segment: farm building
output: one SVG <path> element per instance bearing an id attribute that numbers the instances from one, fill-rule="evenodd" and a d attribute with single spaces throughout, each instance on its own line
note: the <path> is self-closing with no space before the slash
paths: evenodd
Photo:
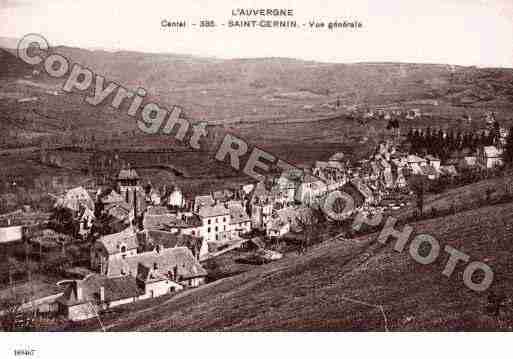
<path id="1" fill-rule="evenodd" d="M 189 249 L 185 247 L 164 248 L 157 245 L 153 251 L 141 253 L 135 256 L 113 260 L 110 265 L 107 274 L 108 277 L 133 276 L 137 277 L 141 268 L 145 267 L 152 270 L 160 276 L 172 281 L 185 287 L 195 287 L 204 283 L 207 273 Z"/>
<path id="2" fill-rule="evenodd" d="M 503 164 L 502 154 L 502 150 L 497 148 L 496 146 L 484 146 L 479 148 L 477 154 L 477 163 L 481 168 L 486 169 L 490 169 L 499 166 Z"/>
<path id="3" fill-rule="evenodd" d="M 58 299 L 59 311 L 66 316 L 69 320 L 78 321 L 96 317 L 99 311 L 125 304 L 132 303 L 138 300 L 144 293 L 144 289 L 138 286 L 135 278 L 130 276 L 113 278 L 108 278 L 104 276 L 93 274 L 82 280 L 71 281 L 64 292 L 63 296 Z"/>

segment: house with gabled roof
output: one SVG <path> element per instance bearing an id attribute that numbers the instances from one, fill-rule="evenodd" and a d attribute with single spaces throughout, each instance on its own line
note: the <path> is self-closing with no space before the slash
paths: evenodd
<path id="1" fill-rule="evenodd" d="M 423 165 L 425 166 L 421 166 L 421 174 L 426 177 L 430 180 L 434 180 L 438 178 L 440 173 L 434 166 L 428 165 Z"/>
<path id="2" fill-rule="evenodd" d="M 223 189 L 223 190 L 214 191 L 212 194 L 212 198 L 213 198 L 215 203 L 218 204 L 227 202 L 233 199 L 234 195 L 233 191 L 227 189 Z"/>
<path id="3" fill-rule="evenodd" d="M 107 274 L 111 261 L 117 259 L 131 257 L 137 255 L 139 244 L 136 233 L 132 228 L 128 228 L 120 232 L 100 237 L 91 247 L 91 268 L 101 274 Z"/>
<path id="4" fill-rule="evenodd" d="M 173 224 L 177 219 L 177 215 L 173 213 L 167 212 L 163 213 L 160 211 L 150 211 L 152 212 L 147 211 L 144 215 L 142 223 L 144 230 L 164 229 L 167 224 Z"/>
<path id="5" fill-rule="evenodd" d="M 155 266 L 153 267 L 139 262 L 138 267 L 136 281 L 139 286 L 144 289 L 144 293 L 139 299 L 146 299 L 158 297 L 170 293 L 176 292 L 184 289 L 184 286 L 175 281 L 174 279 L 177 275 L 174 271 L 170 273 L 163 273 Z"/>
<path id="6" fill-rule="evenodd" d="M 243 205 L 240 201 L 229 201 L 228 204 L 228 208 L 230 212 L 230 225 L 233 232 L 238 235 L 249 233 L 251 230 L 251 220 L 246 211 Z"/>
<path id="7" fill-rule="evenodd" d="M 204 207 L 209 206 L 213 206 L 215 203 L 214 198 L 210 195 L 199 195 L 201 196 L 196 196 L 194 200 L 193 211 L 194 213 L 198 213 L 201 208 Z"/>
<path id="8" fill-rule="evenodd" d="M 143 247 L 143 251 L 146 251 L 147 249 L 152 250 L 158 246 L 165 248 L 185 247 L 189 249 L 196 259 L 200 260 L 206 257 L 208 253 L 208 246 L 207 241 L 203 238 L 179 232 L 172 232 L 165 230 L 145 230 L 138 233 L 139 246 Z"/>
<path id="9" fill-rule="evenodd" d="M 56 202 L 56 206 L 58 206 L 72 210 L 74 212 L 78 212 L 82 207 L 86 207 L 94 212 L 94 202 L 86 189 L 80 186 L 71 189 L 66 192 L 63 197 Z"/>
<path id="10" fill-rule="evenodd" d="M 195 287 L 204 283 L 207 275 L 206 271 L 188 248 L 184 247 L 163 248 L 162 246 L 157 246 L 153 251 L 140 253 L 136 256 L 124 258 L 118 258 L 112 262 L 107 273 L 108 277 L 131 276 L 135 276 L 136 278 L 140 275 L 139 270 L 145 267 L 152 270 L 159 275 L 185 287 Z"/>
<path id="11" fill-rule="evenodd" d="M 211 206 L 204 206 L 199 209 L 198 216 L 202 223 L 200 236 L 209 241 L 229 239 L 231 237 L 230 210 L 226 204 L 216 204 Z"/>
<path id="12" fill-rule="evenodd" d="M 498 148 L 495 146 L 485 146 L 478 148 L 477 157 L 477 163 L 481 168 L 486 169 L 491 169 L 495 167 L 503 165 L 503 157 L 502 159 L 503 150 Z"/>
<path id="13" fill-rule="evenodd" d="M 280 238 L 290 232 L 290 228 L 291 226 L 289 222 L 285 221 L 278 217 L 279 218 L 273 219 L 268 223 L 266 230 L 266 233 L 267 237 L 272 238 Z"/>
<path id="14" fill-rule="evenodd" d="M 144 294 L 144 289 L 139 287 L 135 278 L 130 276 L 113 278 L 109 278 L 101 275 L 93 274 L 82 280 L 70 281 L 67 286 L 62 296 L 57 300 L 59 307 L 59 311 L 68 319 L 74 321 L 80 321 L 98 316 L 98 313 L 106 309 L 135 302 Z"/>
<path id="15" fill-rule="evenodd" d="M 105 205 L 113 203 L 124 202 L 124 198 L 112 188 L 107 188 L 99 191 L 97 195 L 97 201 Z"/>
<path id="16" fill-rule="evenodd" d="M 121 169 L 117 177 L 117 181 L 118 185 L 120 188 L 129 187 L 139 186 L 140 182 L 140 178 L 138 174 L 135 169 L 129 168 L 125 168 L 127 169 Z"/>
<path id="17" fill-rule="evenodd" d="M 427 165 L 427 160 L 418 156 L 411 154 L 409 155 L 408 155 L 406 160 L 408 164 L 408 165 L 411 170 L 413 174 L 422 174 L 422 171 L 420 167 L 423 166 Z"/>
<path id="18" fill-rule="evenodd" d="M 427 164 L 433 167 L 436 171 L 440 171 L 441 161 L 440 159 L 436 157 L 431 155 L 428 155 L 424 158 L 427 160 Z"/>

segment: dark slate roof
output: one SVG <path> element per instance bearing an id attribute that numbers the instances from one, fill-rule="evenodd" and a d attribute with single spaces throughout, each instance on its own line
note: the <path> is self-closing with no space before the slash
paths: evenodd
<path id="1" fill-rule="evenodd" d="M 186 247 L 194 253 L 199 253 L 200 247 L 201 249 L 202 240 L 201 238 L 184 234 L 172 233 L 167 231 L 155 230 L 144 230 L 145 240 L 150 244 L 155 246 L 159 245 L 165 248 Z"/>
<path id="2" fill-rule="evenodd" d="M 163 229 L 165 224 L 167 223 L 171 223 L 176 219 L 176 215 L 174 214 L 169 213 L 165 214 L 150 214 L 146 213 L 144 216 L 143 221 L 143 227 L 148 230 L 151 229 Z"/>
<path id="3" fill-rule="evenodd" d="M 246 211 L 243 207 L 241 203 L 234 201 L 232 201 L 228 203 L 228 207 L 230 212 L 230 223 L 233 224 L 242 223 L 250 221 L 250 219 Z"/>
<path id="4" fill-rule="evenodd" d="M 170 212 L 168 208 L 163 206 L 149 206 L 146 211 L 146 215 L 162 215 L 169 214 Z"/>
<path id="5" fill-rule="evenodd" d="M 203 195 L 199 196 L 196 196 L 194 202 L 194 207 L 196 208 L 200 208 L 204 206 L 210 206 L 214 205 L 215 202 L 212 196 L 210 195 Z"/>
<path id="6" fill-rule="evenodd" d="M 230 213 L 229 209 L 223 204 L 219 204 L 211 206 L 207 206 L 200 208 L 199 212 L 199 216 L 203 218 L 205 218 L 221 216 L 229 215 Z"/>
<path id="7" fill-rule="evenodd" d="M 105 289 L 105 300 L 109 302 L 124 299 L 136 297 L 144 293 L 142 289 L 138 286 L 134 277 L 130 276 L 124 276 L 126 277 L 108 278 L 103 279 L 103 285 Z"/>
<path id="8" fill-rule="evenodd" d="M 111 188 L 107 188 L 107 189 L 101 192 L 99 196 L 100 197 L 100 201 L 104 204 L 123 202 L 124 202 L 124 198 L 118 193 L 112 189 Z"/>
<path id="9" fill-rule="evenodd" d="M 106 249 L 107 253 L 111 254 L 120 253 L 121 249 L 121 245 L 125 245 L 127 250 L 136 249 L 138 246 L 138 242 L 136 233 L 130 228 L 128 228 L 123 231 L 118 233 L 107 235 L 99 238 L 97 245 L 102 245 Z"/>
<path id="10" fill-rule="evenodd" d="M 69 306 L 77 305 L 82 303 L 91 302 L 98 302 L 100 299 L 100 288 L 103 287 L 105 291 L 105 301 L 108 302 L 137 297 L 145 293 L 137 284 L 134 276 L 127 276 L 111 278 L 95 274 L 90 276 L 83 280 L 74 281 L 70 283 L 64 292 L 64 295 L 58 300 L 63 304 Z M 77 292 L 78 287 L 82 289 L 82 297 L 78 298 Z"/>
<path id="11" fill-rule="evenodd" d="M 206 271 L 196 259 L 188 248 L 184 247 L 178 247 L 174 248 L 170 248 L 145 252 L 133 257 L 128 257 L 124 259 L 116 259 L 109 262 L 108 271 L 108 276 L 119 276 L 123 273 L 133 276 L 138 276 L 139 263 L 148 268 L 154 268 L 154 265 L 157 265 L 157 272 L 163 275 L 174 271 L 176 266 L 179 277 L 185 279 L 199 277 L 203 277 L 207 275 Z"/>
<path id="12" fill-rule="evenodd" d="M 213 193 L 213 197 L 215 201 L 218 201 L 225 202 L 233 198 L 234 194 L 233 192 L 227 189 L 225 189 L 223 190 L 216 191 Z"/>

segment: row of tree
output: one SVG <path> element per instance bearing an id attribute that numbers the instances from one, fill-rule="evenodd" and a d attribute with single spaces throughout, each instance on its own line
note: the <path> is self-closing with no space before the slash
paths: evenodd
<path id="1" fill-rule="evenodd" d="M 419 155 L 431 154 L 443 159 L 448 158 L 452 152 L 467 149 L 473 152 L 480 146 L 499 145 L 500 133 L 498 127 L 488 131 L 483 131 L 479 133 L 465 132 L 458 132 L 450 131 L 446 134 L 441 130 L 433 130 L 428 127 L 426 130 L 410 130 L 406 137 L 407 141 L 410 145 L 410 151 Z"/>

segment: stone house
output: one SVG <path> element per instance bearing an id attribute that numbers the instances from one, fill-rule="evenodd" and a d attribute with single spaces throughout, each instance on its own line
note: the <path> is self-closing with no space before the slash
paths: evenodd
<path id="1" fill-rule="evenodd" d="M 93 274 L 82 280 L 78 280 L 70 282 L 65 290 L 63 295 L 57 300 L 59 307 L 59 312 L 64 315 L 70 320 L 74 321 L 78 321 L 96 317 L 101 311 L 118 306 L 135 302 L 144 294 L 144 289 L 138 286 L 135 277 L 128 276 L 124 277 L 110 278 L 100 275 Z"/>
<path id="2" fill-rule="evenodd" d="M 136 232 L 132 228 L 128 228 L 121 232 L 101 237 L 91 246 L 91 268 L 101 274 L 106 274 L 109 270 L 110 263 L 116 259 L 121 259 L 137 255 L 138 247 L 139 245 Z"/>
<path id="3" fill-rule="evenodd" d="M 138 278 L 148 279 L 161 278 L 159 293 L 163 294 L 162 291 L 162 286 L 166 286 L 166 292 L 174 291 L 178 289 L 177 283 L 183 288 L 190 287 L 196 287 L 204 283 L 207 275 L 206 271 L 188 248 L 184 247 L 163 248 L 162 246 L 156 246 L 153 251 L 140 253 L 136 256 L 124 258 L 118 258 L 112 262 L 107 273 L 108 277 L 132 276 Z M 147 297 L 155 297 L 158 293 L 151 291 L 153 286 L 143 288 L 144 292 Z M 147 273 L 152 273 L 154 278 L 149 277 Z"/>
<path id="4" fill-rule="evenodd" d="M 198 214 L 202 224 L 201 229 L 200 236 L 208 241 L 212 241 L 228 239 L 231 237 L 230 211 L 227 204 L 216 204 L 211 206 L 204 206 L 199 209 Z"/>
<path id="5" fill-rule="evenodd" d="M 478 149 L 476 159 L 477 165 L 484 169 L 491 169 L 495 167 L 503 165 L 503 160 L 502 158 L 503 150 L 499 149 L 495 146 L 484 146 Z"/>
<path id="6" fill-rule="evenodd" d="M 233 233 L 237 235 L 245 234 L 251 232 L 251 220 L 246 211 L 244 207 L 242 202 L 238 201 L 228 201 L 228 206 L 230 213 L 230 225 Z"/>

